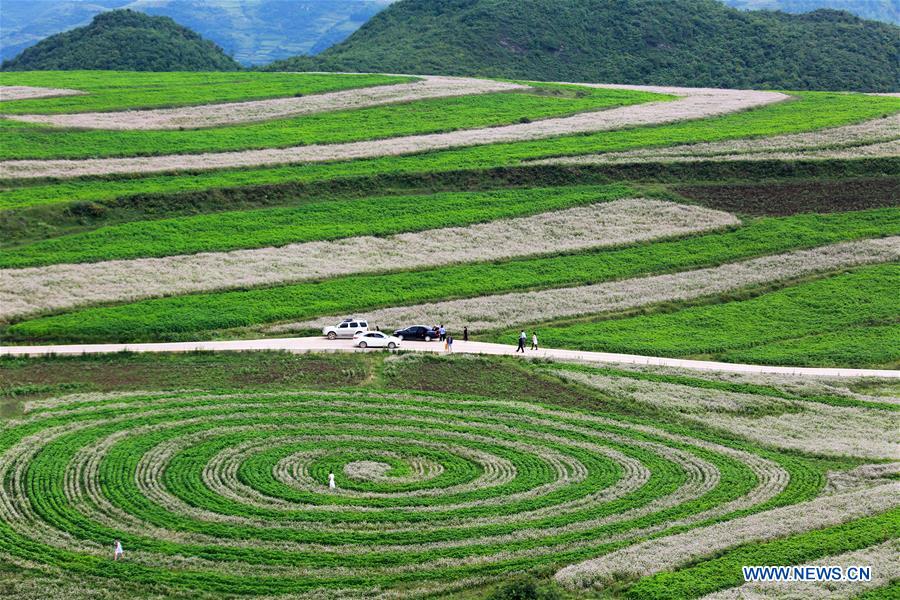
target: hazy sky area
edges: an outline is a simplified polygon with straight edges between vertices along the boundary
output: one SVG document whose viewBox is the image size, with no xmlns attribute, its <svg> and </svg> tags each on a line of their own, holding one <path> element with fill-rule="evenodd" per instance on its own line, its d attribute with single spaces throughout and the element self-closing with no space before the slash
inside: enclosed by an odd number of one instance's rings
<svg viewBox="0 0 900 600">
<path fill-rule="evenodd" d="M 167 16 L 216 43 L 237 60 L 246 65 L 264 64 L 282 58 L 304 54 L 315 54 L 344 39 L 393 0 L 0 0 L 0 59 L 12 58 L 24 49 L 53 34 L 88 24 L 95 14 L 112 9 L 127 8 L 153 15 Z"/>
</svg>

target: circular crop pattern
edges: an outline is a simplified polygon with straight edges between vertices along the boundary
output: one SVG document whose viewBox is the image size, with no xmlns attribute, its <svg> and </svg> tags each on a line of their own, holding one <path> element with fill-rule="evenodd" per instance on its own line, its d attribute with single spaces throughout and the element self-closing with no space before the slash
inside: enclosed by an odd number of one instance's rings
<svg viewBox="0 0 900 600">
<path fill-rule="evenodd" d="M 676 525 L 690 525 L 760 504 L 783 492 L 790 477 L 786 467 L 754 453 L 615 418 L 523 402 L 402 394 L 301 392 L 217 394 L 184 393 L 72 396 L 32 403 L 27 416 L 0 428 L 0 551 L 6 560 L 78 575 L 151 585 L 158 590 L 216 594 L 349 596 L 442 591 L 486 581 L 532 566 L 556 567 L 595 556 Z M 112 562 L 112 542 L 121 539 L 126 560 Z M 328 487 L 329 473 L 334 473 L 335 489 Z"/>
</svg>

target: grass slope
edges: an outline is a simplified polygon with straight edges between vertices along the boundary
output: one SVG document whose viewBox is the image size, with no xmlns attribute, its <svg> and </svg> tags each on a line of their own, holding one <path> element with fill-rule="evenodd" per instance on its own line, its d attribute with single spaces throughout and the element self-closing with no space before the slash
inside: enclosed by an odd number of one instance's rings
<svg viewBox="0 0 900 600">
<path fill-rule="evenodd" d="M 53 114 L 87 112 L 102 112 L 201 105 L 323 93 L 349 89 L 409 82 L 416 79 L 411 77 L 365 74 L 267 73 L 251 72 L 222 73 L 212 72 L 182 72 L 148 73 L 125 71 L 35 71 L 31 72 L 0 72 L 0 86 L 28 86 L 73 89 L 85 92 L 84 95 L 8 101 L 0 102 L 0 114 Z"/>
<path fill-rule="evenodd" d="M 0 210 L 65 202 L 110 199 L 136 193 L 158 193 L 296 181 L 312 181 L 391 174 L 430 173 L 493 168 L 518 165 L 528 159 L 663 146 L 684 143 L 714 141 L 802 132 L 841 125 L 879 117 L 900 110 L 900 98 L 828 93 L 797 93 L 798 99 L 739 113 L 708 119 L 527 142 L 506 143 L 413 155 L 340 162 L 269 168 L 256 168 L 189 174 L 88 178 L 51 183 L 23 180 L 7 182 L 0 191 Z"/>
<path fill-rule="evenodd" d="M 481 94 L 468 97 L 439 98 L 374 107 L 313 114 L 256 123 L 202 129 L 145 131 L 78 130 L 28 126 L 20 127 L 11 122 L 2 129 L 4 143 L 0 151 L 0 159 L 95 158 L 103 157 L 195 153 L 347 142 L 496 126 L 537 119 L 563 116 L 585 111 L 606 109 L 650 101 L 667 100 L 669 96 L 626 90 L 605 90 L 571 86 L 553 86 L 538 83 L 532 93 L 507 93 Z"/>
<path fill-rule="evenodd" d="M 565 326 L 540 328 L 543 343 L 548 346 L 666 356 L 709 356 L 731 360 L 747 357 L 742 351 L 749 350 L 749 356 L 794 364 L 835 364 L 837 355 L 832 356 L 830 345 L 836 345 L 844 365 L 859 366 L 894 362 L 900 359 L 900 346 L 889 340 L 897 327 L 884 327 L 871 331 L 866 326 L 893 323 L 900 317 L 900 302 L 896 293 L 896 284 L 900 275 L 900 265 L 893 264 L 866 268 L 790 287 L 747 300 L 688 308 L 679 311 Z M 767 349 L 766 344 L 778 344 Z M 763 345 L 757 354 L 753 350 Z"/>
<path fill-rule="evenodd" d="M 226 212 L 199 216 L 136 222 L 102 228 L 85 233 L 54 238 L 19 248 L 6 250 L 0 257 L 0 268 L 5 268 L 183 254 L 285 245 L 291 243 L 366 235 L 383 236 L 400 232 L 466 225 L 498 219 L 534 214 L 636 195 L 629 187 L 619 184 L 600 186 L 544 188 L 357 198 L 343 198 L 321 201 L 308 201 L 292 207 Z"/>
<path fill-rule="evenodd" d="M 196 339 L 209 336 L 217 329 L 252 326 L 279 321 L 307 319 L 322 315 L 348 313 L 383 307 L 542 288 L 584 285 L 609 280 L 716 265 L 725 262 L 852 239 L 900 234 L 900 209 L 891 208 L 829 215 L 799 215 L 791 217 L 761 219 L 734 231 L 617 249 L 488 263 L 458 265 L 428 270 L 380 275 L 351 276 L 284 286 L 163 298 L 109 307 L 87 308 L 56 316 L 33 319 L 14 324 L 5 331 L 6 339 L 22 341 L 133 341 L 157 339 Z"/>
</svg>

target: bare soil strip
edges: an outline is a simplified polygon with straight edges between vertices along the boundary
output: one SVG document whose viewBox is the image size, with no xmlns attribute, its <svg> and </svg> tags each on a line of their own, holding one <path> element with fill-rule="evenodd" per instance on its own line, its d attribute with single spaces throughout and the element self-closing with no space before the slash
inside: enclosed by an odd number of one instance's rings
<svg viewBox="0 0 900 600">
<path fill-rule="evenodd" d="M 625 310 L 662 302 L 681 301 L 710 296 L 754 285 L 770 283 L 802 276 L 817 272 L 900 259 L 900 236 L 830 245 L 814 249 L 769 256 L 703 269 L 623 280 L 585 286 L 503 294 L 374 310 L 366 313 L 370 323 L 376 323 L 384 329 L 410 323 L 446 323 L 459 327 L 464 323 L 472 330 L 492 330 L 521 324 L 582 315 Z M 268 327 L 265 331 L 275 333 L 311 330 L 340 321 L 335 315 L 312 320 Z"/>
<path fill-rule="evenodd" d="M 124 301 L 185 293 L 278 284 L 350 274 L 430 267 L 457 263 L 503 259 L 528 255 L 579 250 L 715 230 L 739 224 L 738 220 L 728 213 L 695 206 L 645 199 L 626 199 L 514 219 L 505 219 L 473 225 L 394 235 L 382 238 L 362 236 L 332 241 L 300 243 L 280 247 L 178 256 L 0 270 L 0 320 L 101 302 Z"/>
<path fill-rule="evenodd" d="M 680 100 L 640 104 L 607 110 L 504 126 L 340 144 L 299 146 L 286 148 L 185 155 L 75 160 L 17 160 L 0 162 L 0 178 L 13 179 L 52 177 L 60 178 L 131 173 L 141 174 L 174 171 L 198 171 L 251 166 L 346 160 L 410 154 L 458 147 L 530 140 L 711 117 L 787 100 L 789 96 L 780 93 L 759 91 L 653 88 L 663 90 L 678 90 L 685 95 Z"/>
<path fill-rule="evenodd" d="M 0 86 L 0 101 L 9 101 L 75 95 L 81 95 L 86 93 L 78 90 L 59 88 L 31 87 L 32 86 Z"/>
<path fill-rule="evenodd" d="M 764 541 L 837 525 L 888 510 L 900 504 L 900 483 L 891 483 L 874 488 L 822 497 L 811 501 L 768 511 L 671 536 L 651 540 L 622 549 L 601 557 L 566 567 L 557 572 L 555 577 L 558 582 L 572 589 L 585 588 L 611 581 L 614 577 L 631 576 L 645 576 L 666 570 L 670 570 L 694 560 L 743 544 Z"/>
<path fill-rule="evenodd" d="M 900 153 L 900 113 L 857 124 L 804 133 L 718 142 L 679 145 L 670 147 L 641 149 L 624 152 L 615 152 L 562 157 L 529 161 L 533 164 L 599 164 L 643 162 L 649 159 L 660 162 L 680 162 L 706 160 L 759 160 L 812 157 L 829 158 L 841 158 L 858 156 L 891 156 Z"/>
<path fill-rule="evenodd" d="M 900 140 L 837 149 L 823 150 L 812 149 L 796 151 L 768 152 L 751 152 L 739 154 L 705 155 L 653 156 L 648 157 L 599 155 L 583 161 L 562 159 L 558 162 L 544 161 L 536 164 L 626 164 L 651 162 L 670 163 L 684 163 L 710 161 L 732 162 L 737 161 L 781 161 L 814 160 L 845 160 L 865 158 L 886 158 L 900 156 Z"/>
<path fill-rule="evenodd" d="M 117 130 L 151 130 L 212 127 L 282 118 L 321 112 L 354 109 L 380 105 L 436 98 L 520 90 L 527 90 L 528 86 L 512 83 L 471 78 L 453 77 L 423 76 L 421 81 L 392 85 L 378 86 L 303 96 L 163 109 L 43 115 L 39 114 L 11 115 L 7 118 L 19 121 L 63 127 Z"/>
</svg>

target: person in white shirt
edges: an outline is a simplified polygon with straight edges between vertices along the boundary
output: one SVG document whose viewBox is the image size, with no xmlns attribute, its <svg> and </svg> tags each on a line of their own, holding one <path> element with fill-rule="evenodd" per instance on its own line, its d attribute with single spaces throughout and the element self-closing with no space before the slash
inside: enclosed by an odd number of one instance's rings
<svg viewBox="0 0 900 600">
<path fill-rule="evenodd" d="M 116 561 L 120 558 L 124 558 L 124 553 L 122 545 L 120 540 L 116 539 L 114 543 L 114 561 Z"/>
<path fill-rule="evenodd" d="M 523 329 L 520 333 L 518 340 L 518 344 L 516 352 L 520 352 L 525 353 L 526 334 Z"/>
<path fill-rule="evenodd" d="M 328 483 L 329 489 L 335 489 L 336 487 L 335 481 L 335 477 L 333 472 L 329 472 L 328 479 Z"/>
<path fill-rule="evenodd" d="M 536 332 L 533 332 L 532 339 L 532 343 L 531 350 L 538 350 L 538 338 Z"/>
</svg>

